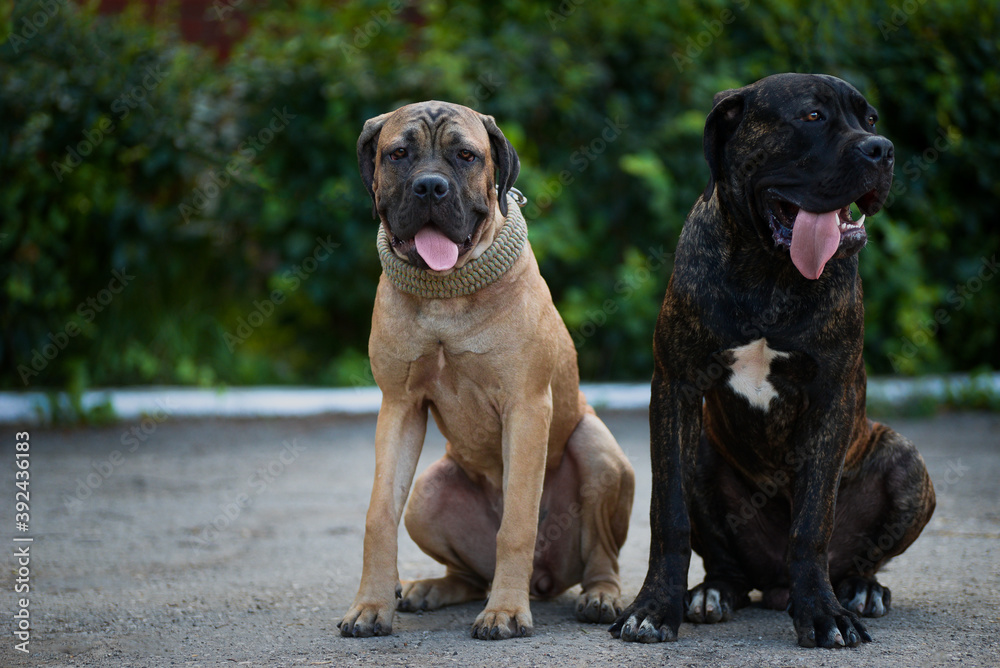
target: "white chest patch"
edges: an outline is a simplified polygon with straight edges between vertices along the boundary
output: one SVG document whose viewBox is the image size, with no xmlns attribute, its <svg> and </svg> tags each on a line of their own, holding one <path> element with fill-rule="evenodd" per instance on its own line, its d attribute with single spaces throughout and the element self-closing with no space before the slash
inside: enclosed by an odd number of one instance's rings
<svg viewBox="0 0 1000 668">
<path fill-rule="evenodd" d="M 770 401 L 778 395 L 772 384 L 767 380 L 770 370 L 772 359 L 789 357 L 789 353 L 776 351 L 768 347 L 766 339 L 762 338 L 745 345 L 730 350 L 735 359 L 731 366 L 732 374 L 728 382 L 733 391 L 745 397 L 752 406 L 768 410 Z"/>
</svg>

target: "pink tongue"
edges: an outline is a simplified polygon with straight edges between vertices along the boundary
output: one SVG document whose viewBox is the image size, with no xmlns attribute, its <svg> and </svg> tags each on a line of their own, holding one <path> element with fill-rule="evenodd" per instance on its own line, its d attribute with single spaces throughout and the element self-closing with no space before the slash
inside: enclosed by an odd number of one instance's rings
<svg viewBox="0 0 1000 668">
<path fill-rule="evenodd" d="M 453 268 L 457 261 L 459 250 L 458 246 L 432 225 L 427 225 L 418 232 L 415 237 L 416 248 L 419 254 L 431 269 L 437 271 L 443 271 Z"/>
<path fill-rule="evenodd" d="M 838 249 L 841 240 L 839 211 L 835 211 L 817 214 L 800 209 L 793 224 L 790 252 L 793 263 L 804 277 L 813 280 L 818 279 L 824 270 L 825 265 Z"/>
</svg>

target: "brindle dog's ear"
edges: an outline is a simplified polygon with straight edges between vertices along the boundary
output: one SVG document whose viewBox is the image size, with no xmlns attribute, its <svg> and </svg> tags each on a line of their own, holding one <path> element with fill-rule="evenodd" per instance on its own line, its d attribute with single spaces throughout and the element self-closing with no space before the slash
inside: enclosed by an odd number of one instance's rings
<svg viewBox="0 0 1000 668">
<path fill-rule="evenodd" d="M 362 180 L 373 201 L 373 217 L 378 218 L 377 208 L 375 204 L 374 178 L 375 168 L 375 160 L 380 132 L 385 122 L 392 112 L 369 119 L 366 121 L 357 143 L 357 153 L 360 172 Z"/>
<path fill-rule="evenodd" d="M 498 186 L 498 203 L 502 214 L 506 216 L 508 212 L 506 194 L 513 186 L 519 174 L 519 158 L 514 148 L 497 126 L 493 117 L 481 114 L 480 117 L 489 135 L 494 163 L 498 170 L 498 177 L 496 182 Z"/>
<path fill-rule="evenodd" d="M 720 171 L 723 160 L 723 153 L 726 142 L 731 138 L 742 121 L 744 112 L 744 93 L 742 89 L 734 89 L 720 92 L 714 96 L 713 108 L 706 120 L 704 135 L 704 154 L 710 170 L 710 178 L 703 195 L 705 202 L 710 199 L 720 176 Z"/>
</svg>

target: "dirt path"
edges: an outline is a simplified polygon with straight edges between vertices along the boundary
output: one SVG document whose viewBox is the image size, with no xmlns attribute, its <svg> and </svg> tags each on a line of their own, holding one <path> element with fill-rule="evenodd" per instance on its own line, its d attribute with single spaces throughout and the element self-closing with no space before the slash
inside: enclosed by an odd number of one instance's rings
<svg viewBox="0 0 1000 668">
<path fill-rule="evenodd" d="M 799 650 L 788 615 L 752 607 L 738 612 L 732 623 L 707 627 L 682 626 L 678 643 L 641 647 L 612 640 L 603 627 L 585 626 L 572 619 L 573 593 L 533 605 L 536 634 L 530 638 L 491 643 L 470 639 L 468 630 L 482 604 L 470 604 L 431 613 L 397 615 L 394 636 L 374 639 L 342 639 L 334 625 L 353 597 L 360 577 L 364 517 L 373 478 L 374 418 L 243 421 L 147 421 L 96 429 L 31 429 L 30 656 L 15 651 L 16 577 L 14 514 L 13 428 L 5 425 L 0 473 L 4 491 L 0 510 L 7 556 L 0 583 L 6 630 L 0 641 L 0 665 L 66 666 L 273 666 L 298 665 L 501 666 L 705 665 L 718 666 L 990 666 L 1000 660 L 1000 416 L 972 414 L 890 422 L 920 446 L 938 490 L 938 510 L 922 537 L 884 573 L 883 581 L 893 589 L 893 611 L 868 625 L 876 642 L 854 650 Z M 613 412 L 604 416 L 636 468 L 638 479 L 630 536 L 621 556 L 626 597 L 634 596 L 644 578 L 649 539 L 648 506 L 650 484 L 646 414 Z M 402 530 L 399 563 L 402 578 L 439 575 L 443 569 L 419 551 Z M 432 428 L 420 469 L 443 452 L 442 438 Z M 697 584 L 703 571 L 696 557 L 689 580 Z"/>
</svg>

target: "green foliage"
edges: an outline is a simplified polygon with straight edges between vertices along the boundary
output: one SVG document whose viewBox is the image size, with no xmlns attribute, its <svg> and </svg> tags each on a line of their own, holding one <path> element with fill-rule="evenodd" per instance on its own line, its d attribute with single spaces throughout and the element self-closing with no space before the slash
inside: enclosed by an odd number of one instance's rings
<svg viewBox="0 0 1000 668">
<path fill-rule="evenodd" d="M 588 0 L 542 3 L 514 0 L 494 3 L 306 0 L 290 11 L 281 2 L 246 7 L 252 28 L 225 65 L 136 14 L 99 18 L 92 8 L 66 4 L 27 40 L 9 39 L 0 49 L 0 367 L 5 387 L 76 387 L 116 384 L 370 383 L 365 353 L 378 268 L 370 203 L 357 175 L 355 143 L 364 120 L 409 102 L 435 98 L 459 102 L 493 115 L 519 152 L 531 244 L 578 349 L 584 379 L 647 379 L 651 371 L 650 340 L 682 220 L 708 180 L 702 153 L 702 127 L 714 93 L 781 71 L 829 72 L 853 82 L 881 111 L 880 129 L 897 147 L 896 185 L 888 208 L 867 223 L 871 240 L 861 259 L 867 304 L 866 351 L 872 371 L 913 373 L 1000 367 L 1000 290 L 977 274 L 1000 248 L 992 223 L 1000 184 L 998 9 L 994 3 L 907 3 L 885 7 L 854 0 L 825 5 L 801 0 L 656 2 Z M 38 7 L 22 2 L 7 26 L 15 36 Z"/>
</svg>

